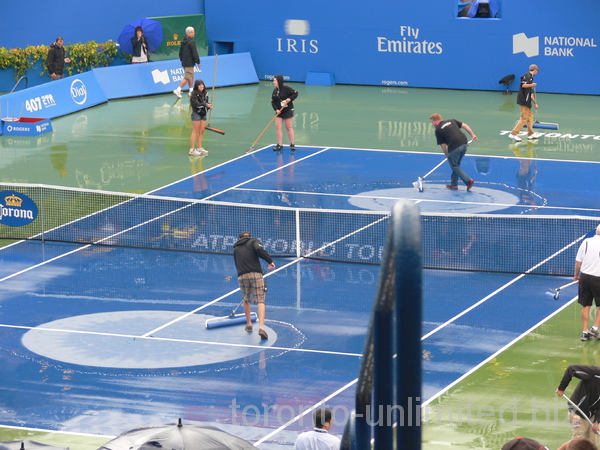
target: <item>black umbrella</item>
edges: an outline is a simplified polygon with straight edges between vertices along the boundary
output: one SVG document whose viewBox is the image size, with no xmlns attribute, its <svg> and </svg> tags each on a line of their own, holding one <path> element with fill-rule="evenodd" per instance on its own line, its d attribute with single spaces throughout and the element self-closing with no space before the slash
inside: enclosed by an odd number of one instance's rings
<svg viewBox="0 0 600 450">
<path fill-rule="evenodd" d="M 102 446 L 99 450 L 229 450 L 236 450 L 257 449 L 252 444 L 240 438 L 223 431 L 215 427 L 200 425 L 183 425 L 180 418 L 177 424 L 160 425 L 135 428 L 125 432 Z"/>
<path fill-rule="evenodd" d="M 68 450 L 68 448 L 62 447 L 57 447 L 26 439 L 24 440 L 8 441 L 0 442 L 0 450 Z"/>
</svg>

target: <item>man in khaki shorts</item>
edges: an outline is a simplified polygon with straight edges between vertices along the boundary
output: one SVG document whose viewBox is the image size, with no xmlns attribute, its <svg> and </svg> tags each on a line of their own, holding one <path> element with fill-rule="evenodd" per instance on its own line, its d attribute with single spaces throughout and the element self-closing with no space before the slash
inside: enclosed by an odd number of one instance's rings
<svg viewBox="0 0 600 450">
<path fill-rule="evenodd" d="M 268 335 L 264 329 L 265 315 L 265 294 L 266 288 L 261 265 L 259 258 L 267 262 L 269 270 L 273 270 L 276 266 L 268 252 L 264 249 L 260 240 L 251 237 L 250 232 L 244 231 L 239 234 L 239 239 L 234 245 L 233 254 L 236 268 L 238 275 L 238 280 L 244 305 L 244 310 L 247 322 L 245 331 L 252 332 L 253 328 L 251 318 L 251 309 L 250 302 L 257 304 L 258 311 L 259 329 L 258 333 L 262 340 L 268 339 Z"/>
<path fill-rule="evenodd" d="M 573 392 L 570 399 L 577 407 L 570 405 L 571 415 L 570 419 L 572 427 L 572 439 L 577 439 L 581 438 L 589 440 L 598 445 L 598 415 L 600 415 L 600 367 L 591 365 L 569 365 L 565 371 L 562 379 L 556 391 L 557 395 L 563 396 L 566 389 L 573 377 L 575 377 L 581 380 Z M 590 424 L 583 414 L 591 421 L 593 425 Z"/>
<path fill-rule="evenodd" d="M 195 41 L 194 42 L 195 31 L 193 27 L 186 27 L 186 37 L 181 42 L 179 53 L 179 58 L 184 69 L 184 77 L 178 87 L 173 92 L 177 97 L 182 98 L 182 88 L 187 84 L 189 87 L 189 95 L 191 96 L 194 79 L 194 68 L 196 64 L 199 69 L 201 65 Z"/>
</svg>

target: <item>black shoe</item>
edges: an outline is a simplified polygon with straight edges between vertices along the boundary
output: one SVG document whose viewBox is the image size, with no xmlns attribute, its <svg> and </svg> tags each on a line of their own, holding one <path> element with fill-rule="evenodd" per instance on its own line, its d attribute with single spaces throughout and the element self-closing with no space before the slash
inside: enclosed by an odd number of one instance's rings
<svg viewBox="0 0 600 450">
<path fill-rule="evenodd" d="M 294 143 L 291 143 L 290 145 L 290 149 L 291 151 L 295 151 L 296 149 L 296 147 Z"/>
<path fill-rule="evenodd" d="M 273 149 L 275 151 L 279 151 L 283 150 L 283 146 L 281 144 L 277 144 Z"/>
</svg>

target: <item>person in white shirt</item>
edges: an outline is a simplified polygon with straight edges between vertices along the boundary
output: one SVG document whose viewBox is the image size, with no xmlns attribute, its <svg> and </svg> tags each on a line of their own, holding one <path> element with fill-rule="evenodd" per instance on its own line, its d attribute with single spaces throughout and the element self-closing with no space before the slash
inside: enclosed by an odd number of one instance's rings
<svg viewBox="0 0 600 450">
<path fill-rule="evenodd" d="M 586 341 L 593 337 L 600 338 L 600 332 L 597 327 L 600 325 L 600 313 L 597 313 L 592 328 L 588 330 L 589 313 L 593 302 L 595 299 L 596 306 L 600 306 L 600 225 L 597 226 L 595 235 L 589 238 L 584 239 L 577 252 L 574 273 L 574 280 L 579 281 L 578 292 L 578 301 L 582 306 L 581 318 L 583 329 L 581 340 Z"/>
<path fill-rule="evenodd" d="M 332 435 L 328 432 L 332 425 L 332 414 L 331 410 L 324 408 L 320 408 L 315 411 L 313 415 L 313 420 L 315 426 L 313 430 L 304 432 L 299 435 L 295 443 L 294 450 L 339 450 L 340 446 L 340 439 Z"/>
</svg>

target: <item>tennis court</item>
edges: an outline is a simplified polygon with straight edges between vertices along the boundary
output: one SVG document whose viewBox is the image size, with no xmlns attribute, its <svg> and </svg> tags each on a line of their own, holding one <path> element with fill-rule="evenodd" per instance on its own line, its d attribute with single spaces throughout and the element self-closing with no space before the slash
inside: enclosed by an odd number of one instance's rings
<svg viewBox="0 0 600 450">
<path fill-rule="evenodd" d="M 290 448 L 297 434 L 311 425 L 302 412 L 324 400 L 341 415 L 332 432 L 342 434 L 344 412 L 352 408 L 353 389 L 379 272 L 375 257 L 381 238 L 376 232 L 338 252 L 342 258 L 305 259 L 274 251 L 278 269 L 269 275 L 268 324 L 272 337 L 266 345 L 235 328 L 205 330 L 204 319 L 228 314 L 239 302 L 232 257 L 217 247 L 213 254 L 53 242 L 26 242 L 2 248 L 2 354 L 6 396 L 2 400 L 7 434 L 32 429 L 69 432 L 70 448 L 92 448 L 100 440 L 86 435 L 112 436 L 138 425 L 186 420 L 213 424 L 266 448 Z M 353 131 L 330 124 L 314 130 L 297 116 L 297 152 L 276 154 L 269 148 L 243 155 L 261 126 L 222 117 L 218 128 L 246 131 L 228 140 L 223 154 L 209 146 L 209 158 L 189 161 L 185 152 L 186 126 L 181 112 L 178 126 L 155 124 L 143 138 L 128 129 L 121 131 L 102 113 L 113 134 L 91 129 L 100 125 L 94 119 L 78 136 L 68 130 L 74 117 L 58 119 L 67 126 L 51 138 L 64 139 L 66 185 L 132 192 L 151 191 L 154 197 L 175 198 L 215 207 L 218 203 L 263 205 L 270 213 L 260 217 L 240 211 L 233 217 L 214 216 L 231 223 L 230 234 L 218 236 L 198 230 L 186 238 L 191 246 L 203 233 L 207 242 L 224 243 L 249 218 L 255 227 L 251 232 L 267 242 L 278 225 L 288 223 L 281 211 L 316 208 L 346 214 L 343 221 L 317 217 L 307 223 L 317 251 L 332 230 L 345 236 L 357 228 L 347 217 L 381 216 L 396 198 L 412 198 L 432 217 L 445 217 L 452 213 L 477 214 L 489 221 L 476 230 L 474 242 L 444 238 L 427 248 L 425 257 L 452 265 L 457 253 L 471 252 L 470 264 L 507 264 L 501 271 L 478 267 L 455 267 L 460 270 L 429 269 L 425 272 L 423 400 L 433 405 L 456 407 L 486 391 L 487 405 L 505 405 L 485 386 L 492 381 L 513 390 L 519 373 L 541 368 L 542 378 L 519 383 L 519 392 L 550 388 L 548 396 L 540 394 L 539 405 L 553 405 L 552 392 L 561 375 L 565 357 L 576 358 L 588 347 L 579 343 L 571 299 L 575 290 L 566 290 L 556 302 L 543 295 L 550 288 L 566 283 L 567 275 L 520 274 L 566 246 L 558 240 L 514 269 L 501 246 L 488 258 L 480 257 L 500 242 L 498 235 L 511 230 L 515 223 L 502 224 L 493 234 L 482 232 L 508 213 L 523 221 L 545 215 L 577 215 L 598 220 L 597 162 L 582 162 L 581 153 L 569 152 L 563 138 L 551 137 L 512 148 L 498 129 L 486 136 L 490 117 L 469 119 L 466 104 L 455 116 L 470 123 L 482 140 L 472 145 L 463 166 L 477 180 L 473 192 L 445 190 L 448 174 L 445 166 L 428 178 L 421 194 L 411 184 L 440 161 L 427 121 L 429 104 L 422 108 L 425 119 L 390 133 L 379 116 L 377 136 L 362 136 L 361 124 Z M 467 426 L 445 418 L 425 425 L 423 448 L 483 448 L 523 428 L 522 423 Z M 40 155 L 38 146 L 29 154 L 17 153 L 3 168 L 6 182 L 51 182 L 61 171 L 47 172 L 48 154 Z M 182 239 L 183 224 L 173 222 L 168 229 L 159 226 L 150 240 L 170 242 Z M 519 226 L 509 234 L 513 254 L 530 253 Z M 161 96 L 133 101 L 145 105 L 163 102 L 167 115 L 173 113 L 172 98 Z M 311 140 L 369 142 L 377 145 L 318 146 Z M 112 167 L 103 151 L 117 142 L 123 142 Z M 124 156 L 135 139 L 144 139 L 146 151 Z M 22 165 L 38 161 L 40 172 L 24 175 Z M 545 422 L 556 442 L 569 434 Z M 572 264 L 568 250 L 558 257 L 561 267 Z M 217 95 L 227 94 L 264 86 L 227 89 Z M 92 153 L 101 169 L 82 161 Z M 307 104 L 317 104 L 317 97 L 305 91 Z M 503 360 L 516 347 L 522 347 L 519 356 Z M 547 233 L 531 227 L 528 238 Z M 328 94 L 334 96 L 348 87 L 333 87 Z M 490 102 L 506 100 L 483 92 Z M 563 230 L 561 222 L 552 228 L 558 236 Z M 414 90 L 395 90 L 408 98 Z M 441 97 L 441 103 L 452 104 L 452 98 Z M 408 117 L 414 110 L 393 113 Z M 598 144 L 592 138 L 590 156 Z M 542 338 L 556 345 L 539 345 Z M 218 149 L 217 135 L 209 140 Z M 388 116 L 397 103 L 389 102 Z M 270 207 L 280 207 L 275 218 Z M 264 110 L 253 104 L 247 110 Z M 63 434 L 49 439 L 59 442 Z"/>
</svg>

